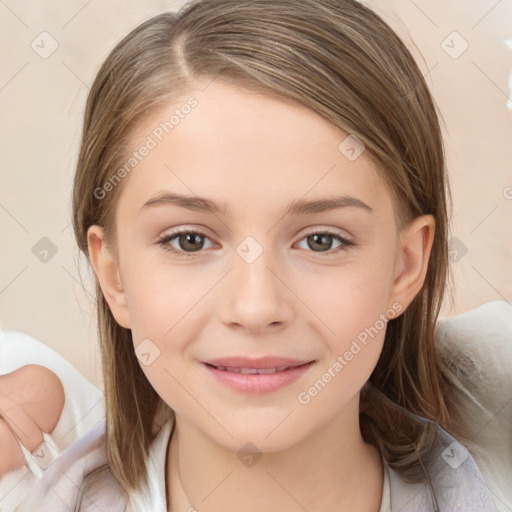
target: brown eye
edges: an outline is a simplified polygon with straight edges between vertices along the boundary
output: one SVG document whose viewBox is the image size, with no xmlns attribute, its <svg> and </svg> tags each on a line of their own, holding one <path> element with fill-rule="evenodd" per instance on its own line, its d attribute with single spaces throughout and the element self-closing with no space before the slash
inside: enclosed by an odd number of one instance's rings
<svg viewBox="0 0 512 512">
<path fill-rule="evenodd" d="M 188 234 L 183 234 L 176 237 L 179 245 L 181 249 L 187 251 L 191 250 L 192 251 L 196 251 L 202 249 L 204 242 L 204 238 L 202 235 L 195 233 L 186 233 Z"/>
<path fill-rule="evenodd" d="M 307 239 L 308 243 L 308 247 L 312 249 L 320 249 L 321 252 L 331 250 L 333 242 L 333 238 L 332 235 L 326 234 L 314 234 L 308 236 Z"/>
<path fill-rule="evenodd" d="M 337 233 L 329 232 L 316 232 L 308 235 L 301 240 L 305 240 L 307 247 L 304 247 L 312 252 L 334 254 L 340 251 L 345 251 L 352 246 L 356 244 Z M 333 243 L 337 241 L 338 245 L 333 248 Z"/>
<path fill-rule="evenodd" d="M 205 241 L 210 239 L 204 234 L 200 232 L 183 230 L 166 235 L 157 243 L 160 245 L 166 250 L 176 254 L 184 254 L 198 252 L 205 248 Z"/>
</svg>

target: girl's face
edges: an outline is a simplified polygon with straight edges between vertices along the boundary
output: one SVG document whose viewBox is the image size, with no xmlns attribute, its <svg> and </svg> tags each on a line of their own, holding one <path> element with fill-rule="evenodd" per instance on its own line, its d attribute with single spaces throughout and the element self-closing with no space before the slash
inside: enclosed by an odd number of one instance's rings
<svg viewBox="0 0 512 512">
<path fill-rule="evenodd" d="M 433 230 L 428 217 L 416 219 L 402 235 L 397 231 L 391 195 L 367 153 L 344 133 L 311 111 L 258 94 L 243 92 L 217 80 L 201 92 L 191 92 L 198 105 L 180 110 L 179 122 L 166 132 L 162 127 L 181 105 L 172 105 L 140 126 L 132 142 L 138 163 L 125 179 L 116 209 L 118 261 L 100 242 L 101 228 L 91 227 L 89 238 L 93 263 L 117 322 L 132 330 L 134 347 L 146 376 L 160 396 L 172 407 L 180 421 L 235 452 L 250 441 L 261 451 L 273 451 L 290 447 L 350 412 L 352 426 L 357 423 L 359 393 L 377 363 L 384 340 L 386 318 L 399 317 L 422 285 Z M 216 369 L 205 362 L 228 358 L 271 359 L 267 361 L 221 361 L 236 371 Z M 239 368 L 266 368 L 267 372 L 244 375 Z M 281 367 L 309 363 L 293 370 Z"/>
</svg>

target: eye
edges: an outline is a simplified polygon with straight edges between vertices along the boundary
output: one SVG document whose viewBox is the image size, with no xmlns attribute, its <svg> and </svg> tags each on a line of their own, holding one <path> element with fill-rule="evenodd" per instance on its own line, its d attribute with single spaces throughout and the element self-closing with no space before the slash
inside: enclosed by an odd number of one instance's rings
<svg viewBox="0 0 512 512">
<path fill-rule="evenodd" d="M 205 240 L 209 240 L 208 236 L 203 232 L 183 229 L 165 235 L 156 242 L 165 250 L 180 256 L 191 257 L 197 257 L 192 254 L 197 253 L 203 249 L 208 248 L 204 246 Z M 307 248 L 315 252 L 326 253 L 330 255 L 336 254 L 342 251 L 347 251 L 350 247 L 355 245 L 355 243 L 337 233 L 326 230 L 326 231 L 313 232 L 301 239 L 301 243 L 304 239 L 307 244 Z M 339 245 L 333 249 L 332 247 L 333 241 L 337 241 Z"/>
<path fill-rule="evenodd" d="M 305 240 L 308 248 L 315 252 L 327 253 L 330 255 L 336 254 L 342 251 L 347 251 L 350 247 L 355 245 L 355 243 L 337 233 L 326 230 L 327 231 L 315 232 L 309 234 L 300 241 Z M 332 245 L 334 240 L 338 242 L 338 246 L 332 249 Z"/>
<path fill-rule="evenodd" d="M 179 230 L 164 236 L 156 242 L 165 250 L 180 255 L 197 252 L 204 248 L 204 239 L 210 240 L 209 239 L 206 234 L 198 231 L 184 230 Z"/>
</svg>

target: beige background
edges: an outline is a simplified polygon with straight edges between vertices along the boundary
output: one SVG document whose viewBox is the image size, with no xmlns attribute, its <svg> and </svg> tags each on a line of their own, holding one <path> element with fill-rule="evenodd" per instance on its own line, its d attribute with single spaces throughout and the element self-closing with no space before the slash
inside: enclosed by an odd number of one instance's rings
<svg viewBox="0 0 512 512">
<path fill-rule="evenodd" d="M 97 343 L 90 273 L 75 249 L 70 222 L 70 193 L 80 134 L 82 113 L 88 89 L 99 66 L 116 42 L 139 23 L 165 10 L 177 10 L 185 2 L 96 0 L 82 1 L 32 0 L 0 0 L 0 36 L 2 64 L 0 70 L 1 154 L 0 222 L 1 242 L 0 281 L 0 324 L 4 330 L 13 329 L 27 332 L 60 353 L 86 377 L 101 388 L 101 368 Z M 452 235 L 454 252 L 455 308 L 445 308 L 442 316 L 452 316 L 493 300 L 510 300 L 512 296 L 512 241 L 510 225 L 512 209 L 512 111 L 505 106 L 509 92 L 507 80 L 512 67 L 512 50 L 503 41 L 512 39 L 512 2 L 508 0 L 395 0 L 365 2 L 392 24 L 415 53 L 443 115 L 446 125 L 445 139 L 454 200 Z M 58 251 L 43 263 L 32 250 L 42 237 L 47 237 Z M 59 47 L 49 56 L 43 59 L 39 53 L 50 50 L 53 39 Z M 423 57 L 418 54 L 411 41 L 415 42 Z"/>
</svg>

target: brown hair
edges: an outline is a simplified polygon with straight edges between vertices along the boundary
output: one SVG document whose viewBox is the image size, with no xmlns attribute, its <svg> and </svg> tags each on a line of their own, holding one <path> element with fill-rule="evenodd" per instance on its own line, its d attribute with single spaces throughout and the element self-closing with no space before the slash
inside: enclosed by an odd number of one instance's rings
<svg viewBox="0 0 512 512">
<path fill-rule="evenodd" d="M 87 101 L 81 146 L 73 189 L 73 222 L 79 248 L 88 258 L 87 231 L 92 224 L 101 225 L 114 249 L 114 208 L 122 183 L 103 200 L 93 193 L 107 182 L 126 158 L 131 135 L 145 118 L 188 94 L 199 80 L 226 80 L 232 85 L 257 91 L 303 105 L 345 131 L 356 135 L 365 145 L 370 157 L 374 159 L 395 198 L 397 222 L 400 229 L 417 216 L 432 213 L 436 223 L 435 237 L 424 286 L 401 316 L 389 321 L 383 350 L 375 369 L 361 395 L 361 428 L 364 438 L 377 446 L 387 463 L 409 481 L 421 480 L 423 463 L 434 444 L 436 422 L 460 439 L 463 435 L 450 418 L 443 396 L 443 385 L 434 345 L 434 329 L 448 277 L 448 255 L 447 250 L 449 189 L 446 177 L 444 151 L 437 109 L 420 70 L 409 50 L 393 30 L 372 10 L 353 0 L 209 0 L 189 2 L 179 13 L 166 13 L 153 17 L 134 29 L 113 49 L 96 76 Z M 134 489 L 146 482 L 145 459 L 154 436 L 155 416 L 174 417 L 147 380 L 134 353 L 130 330 L 118 326 L 96 282 L 98 322 L 105 383 L 107 435 L 106 454 L 113 471 L 125 490 Z M 410 413 L 432 421 L 425 424 L 417 421 Z"/>
</svg>

